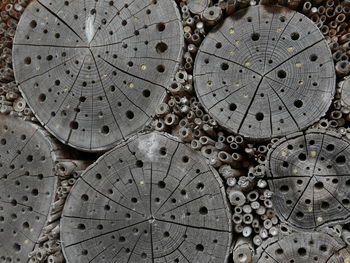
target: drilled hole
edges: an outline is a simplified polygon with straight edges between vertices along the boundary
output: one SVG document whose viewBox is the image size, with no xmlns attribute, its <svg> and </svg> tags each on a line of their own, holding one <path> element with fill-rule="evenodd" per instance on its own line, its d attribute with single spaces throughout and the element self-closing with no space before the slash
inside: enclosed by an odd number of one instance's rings
<svg viewBox="0 0 350 263">
<path fill-rule="evenodd" d="M 299 33 L 295 32 L 294 31 L 291 35 L 291 39 L 294 40 L 298 40 L 300 37 Z"/>
<path fill-rule="evenodd" d="M 287 75 L 285 71 L 284 70 L 280 70 L 277 72 L 277 76 L 282 79 L 286 78 Z"/>
<path fill-rule="evenodd" d="M 160 33 L 161 32 L 165 30 L 165 24 L 163 23 L 158 23 L 157 25 L 157 29 Z"/>
<path fill-rule="evenodd" d="M 300 100 L 295 100 L 294 102 L 294 106 L 298 108 L 301 108 L 303 106 L 303 102 Z"/>
<path fill-rule="evenodd" d="M 101 133 L 104 134 L 108 134 L 110 130 L 108 126 L 106 126 L 106 125 L 101 128 Z"/>
<path fill-rule="evenodd" d="M 260 34 L 258 33 L 254 33 L 251 35 L 251 39 L 254 41 L 255 41 L 259 40 L 260 36 Z"/>
<path fill-rule="evenodd" d="M 258 113 L 257 113 L 255 117 L 256 117 L 256 120 L 261 121 L 264 119 L 264 114 L 260 112 Z"/>
<path fill-rule="evenodd" d="M 157 53 L 162 54 L 160 53 L 164 53 L 168 48 L 168 45 L 167 44 L 163 42 L 159 42 L 158 44 L 157 42 L 156 49 Z"/>
</svg>

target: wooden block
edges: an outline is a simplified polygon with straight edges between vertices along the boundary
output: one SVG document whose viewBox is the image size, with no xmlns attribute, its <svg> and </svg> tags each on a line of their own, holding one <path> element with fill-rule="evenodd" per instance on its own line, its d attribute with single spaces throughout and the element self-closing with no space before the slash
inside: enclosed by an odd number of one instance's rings
<svg viewBox="0 0 350 263">
<path fill-rule="evenodd" d="M 112 148 L 118 140 L 144 128 L 155 114 L 155 109 L 164 99 L 167 87 L 173 78 L 182 57 L 182 50 L 184 45 L 183 32 L 179 12 L 173 0 L 155 1 L 144 0 L 108 1 L 60 1 L 40 0 L 32 3 L 27 7 L 19 23 L 14 41 L 13 62 L 16 79 L 26 100 L 43 126 L 61 141 L 80 150 L 89 151 L 100 151 Z"/>
<path fill-rule="evenodd" d="M 0 229 L 0 260 L 11 262 L 28 262 L 28 255 L 33 249 L 38 241 L 43 228 L 46 224 L 52 201 L 55 195 L 57 184 L 57 178 L 54 174 L 53 170 L 55 165 L 56 157 L 54 142 L 50 138 L 45 130 L 32 123 L 6 116 L 0 114 Z"/>
<path fill-rule="evenodd" d="M 224 22 L 207 35 L 200 48 L 196 58 L 194 72 L 194 81 L 197 94 L 204 107 L 215 120 L 229 130 L 252 139 L 268 139 L 272 137 L 285 135 L 302 130 L 317 121 L 326 113 L 334 96 L 336 77 L 331 52 L 325 39 L 315 24 L 302 14 L 282 7 L 255 6 L 238 11 L 232 16 L 226 18 Z"/>
<path fill-rule="evenodd" d="M 272 199 L 276 213 L 280 216 L 281 219 L 296 228 L 312 230 L 327 225 L 333 225 L 348 222 L 350 217 L 350 202 L 348 193 L 350 185 L 350 163 L 348 159 L 350 154 L 349 142 L 336 136 L 329 132 L 315 131 L 311 131 L 303 135 L 297 135 L 288 139 L 277 142 L 268 154 L 268 158 L 267 178 L 270 188 L 274 193 Z"/>
<path fill-rule="evenodd" d="M 78 179 L 69 196 L 63 212 L 61 232 L 62 246 L 68 262 L 166 262 L 227 262 L 231 243 L 231 217 L 222 182 L 217 173 L 209 167 L 201 155 L 168 135 L 154 132 L 133 137 L 125 143 L 121 144 L 100 158 Z"/>
</svg>

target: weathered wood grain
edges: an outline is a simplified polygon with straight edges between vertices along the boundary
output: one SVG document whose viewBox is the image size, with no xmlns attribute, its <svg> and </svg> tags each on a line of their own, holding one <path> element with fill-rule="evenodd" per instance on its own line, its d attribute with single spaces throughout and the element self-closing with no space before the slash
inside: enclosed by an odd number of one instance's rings
<svg viewBox="0 0 350 263">
<path fill-rule="evenodd" d="M 268 155 L 268 164 L 267 175 L 270 188 L 274 193 L 272 199 L 275 210 L 282 220 L 297 228 L 310 230 L 327 225 L 348 222 L 350 219 L 350 199 L 349 195 L 350 183 L 350 164 L 349 160 L 350 152 L 349 142 L 339 137 L 339 134 L 328 132 L 314 131 L 310 130 L 305 134 L 298 134 L 282 139 L 273 146 Z"/>
<path fill-rule="evenodd" d="M 346 78 L 345 80 L 341 82 L 340 92 L 341 94 L 341 105 L 345 107 L 343 108 L 349 109 L 350 107 L 350 78 Z"/>
<path fill-rule="evenodd" d="M 253 139 L 263 139 L 285 135 L 302 130 L 319 119 L 325 114 L 329 107 L 335 91 L 335 72 L 330 50 L 322 34 L 313 22 L 303 15 L 285 8 L 275 6 L 273 7 L 256 6 L 238 11 L 209 33 L 202 43 L 195 62 L 194 75 L 195 87 L 198 97 L 209 114 L 223 126 L 231 131 Z"/>
<path fill-rule="evenodd" d="M 274 238 L 267 241 L 258 249 L 256 263 L 309 263 L 313 262 L 322 263 L 346 263 L 350 261 L 350 248 L 344 244 L 342 240 L 321 232 L 315 232 L 309 233 L 296 233 L 286 236 L 282 236 L 279 238 Z"/>
<path fill-rule="evenodd" d="M 55 146 L 49 139 L 47 133 L 37 125 L 17 119 L 0 115 L 0 262 L 28 262 L 28 255 L 33 249 L 37 242 L 43 227 L 45 226 L 57 185 L 57 180 L 53 171 L 56 159 Z"/>
<path fill-rule="evenodd" d="M 156 106 L 165 98 L 166 87 L 172 79 L 180 61 L 184 42 L 180 16 L 174 1 L 141 0 L 107 1 L 79 0 L 61 1 L 40 0 L 32 2 L 26 9 L 19 23 L 14 41 L 13 62 L 16 79 L 25 98 L 42 125 L 61 141 L 78 149 L 88 151 L 97 151 L 109 149 L 119 140 L 144 127 L 154 115 Z"/>
<path fill-rule="evenodd" d="M 61 231 L 62 244 L 66 258 L 70 262 L 211 262 L 227 262 L 231 240 L 231 217 L 223 186 L 217 173 L 212 170 L 201 156 L 185 145 L 168 136 L 156 132 L 131 138 L 103 156 L 83 174 L 71 191 L 63 212 Z"/>
</svg>

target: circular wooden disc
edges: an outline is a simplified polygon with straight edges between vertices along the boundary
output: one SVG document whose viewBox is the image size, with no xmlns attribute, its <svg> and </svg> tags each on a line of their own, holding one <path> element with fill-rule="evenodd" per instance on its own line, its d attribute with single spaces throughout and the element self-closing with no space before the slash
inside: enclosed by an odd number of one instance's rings
<svg viewBox="0 0 350 263">
<path fill-rule="evenodd" d="M 194 75 L 195 87 L 198 97 L 211 116 L 227 129 L 253 139 L 265 139 L 276 136 L 286 135 L 303 129 L 316 121 L 325 114 L 329 107 L 335 91 L 335 70 L 330 50 L 323 36 L 315 24 L 302 14 L 282 7 L 256 6 L 241 10 L 225 20 L 223 24 L 213 30 L 204 40 L 199 50 L 195 63 Z"/>
<path fill-rule="evenodd" d="M 151 119 L 156 107 L 165 97 L 166 87 L 174 75 L 181 57 L 184 39 L 180 16 L 175 3 L 170 0 L 142 0 L 108 1 L 78 0 L 62 1 L 38 0 L 29 5 L 22 16 L 15 35 L 13 54 L 15 76 L 26 99 L 39 121 L 55 136 L 61 141 L 81 150 L 90 151 L 97 151 L 109 149 L 120 139 L 143 128 Z"/>
<path fill-rule="evenodd" d="M 322 232 L 315 232 L 309 233 L 296 233 L 277 239 L 273 239 L 269 240 L 258 249 L 259 256 L 256 262 L 259 263 L 274 263 L 278 262 L 293 263 L 343 263 L 349 262 L 350 258 L 350 247 L 347 247 L 342 241 Z"/>
<path fill-rule="evenodd" d="M 46 222 L 57 185 L 57 178 L 53 172 L 56 157 L 53 152 L 53 145 L 48 139 L 48 134 L 43 130 L 34 124 L 10 117 L 0 115 L 0 262 L 28 262 L 28 255 L 33 249 Z"/>
<path fill-rule="evenodd" d="M 69 196 L 63 212 L 61 235 L 64 252 L 68 262 L 210 262 L 227 262 L 231 240 L 231 218 L 223 186 L 217 173 L 208 166 L 202 156 L 171 137 L 157 133 L 151 133 L 144 135 L 139 135 L 120 145 L 103 156 L 82 175 L 73 188 Z"/>
<path fill-rule="evenodd" d="M 209 0 L 189 0 L 187 5 L 190 11 L 195 14 L 200 14 L 204 12 L 205 10 L 209 6 L 210 2 Z"/>
<path fill-rule="evenodd" d="M 282 220 L 297 228 L 306 229 L 313 229 L 325 225 L 348 221 L 350 217 L 350 202 L 349 198 L 350 180 L 350 151 L 349 142 L 339 138 L 337 134 L 333 134 L 329 132 L 312 131 L 302 134 L 283 139 L 273 146 L 268 155 L 268 165 L 267 174 L 270 188 L 274 193 L 272 200 L 274 204 L 274 208 Z"/>
</svg>

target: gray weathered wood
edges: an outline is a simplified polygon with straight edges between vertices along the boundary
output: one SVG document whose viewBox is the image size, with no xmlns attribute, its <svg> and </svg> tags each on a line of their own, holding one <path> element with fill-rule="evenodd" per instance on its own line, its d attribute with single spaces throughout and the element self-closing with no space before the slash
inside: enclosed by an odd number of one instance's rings
<svg viewBox="0 0 350 263">
<path fill-rule="evenodd" d="M 181 58 L 184 39 L 179 13 L 173 0 L 154 1 L 142 0 L 108 1 L 80 0 L 60 1 L 40 0 L 32 2 L 26 9 L 19 23 L 14 41 L 13 62 L 16 79 L 24 96 L 38 119 L 47 129 L 61 141 L 81 150 L 90 151 L 97 151 L 109 149 L 120 139 L 143 128 L 150 120 L 157 106 L 165 96 L 165 88 L 172 79 Z"/>
<path fill-rule="evenodd" d="M 344 106 L 345 109 L 349 109 L 350 107 L 350 78 L 346 78 L 346 79 L 341 82 L 340 81 L 341 85 L 340 89 L 341 97 L 341 105 Z"/>
<path fill-rule="evenodd" d="M 0 115 L 0 262 L 27 262 L 29 253 L 33 250 L 42 230 L 46 223 L 57 185 L 57 179 L 54 175 L 53 169 L 55 165 L 56 157 L 55 151 L 56 147 L 54 143 L 49 140 L 49 136 L 42 128 L 29 122 L 2 115 Z"/>
<path fill-rule="evenodd" d="M 61 231 L 61 239 L 65 255 L 68 262 L 175 262 L 227 262 L 231 240 L 231 217 L 223 186 L 217 173 L 208 166 L 202 156 L 171 137 L 157 133 L 134 136 L 127 142 L 121 144 L 103 156 L 83 174 L 71 191 L 63 212 Z"/>
<path fill-rule="evenodd" d="M 296 233 L 278 238 L 273 238 L 264 243 L 258 250 L 258 255 L 255 262 L 258 263 L 313 263 L 311 262 L 320 263 L 345 263 L 350 262 L 350 248 L 344 244 L 342 240 L 321 232 L 315 232 L 309 233 L 306 232 L 302 233 Z"/>
<path fill-rule="evenodd" d="M 310 130 L 305 135 L 299 134 L 282 139 L 273 146 L 268 155 L 268 164 L 267 175 L 270 188 L 274 193 L 272 199 L 275 210 L 282 220 L 295 227 L 301 229 L 307 229 L 311 230 L 321 226 L 332 224 L 348 222 L 350 219 L 350 199 L 349 195 L 350 183 L 350 151 L 349 142 L 343 139 L 339 138 L 339 134 L 335 134 L 327 132 L 314 131 Z"/>
<path fill-rule="evenodd" d="M 335 72 L 330 50 L 323 36 L 314 23 L 302 14 L 280 7 L 255 6 L 237 12 L 208 34 L 200 48 L 195 63 L 194 75 L 195 87 L 198 97 L 209 114 L 227 129 L 253 139 L 262 139 L 289 134 L 303 129 L 316 121 L 325 114 L 329 107 L 335 91 Z"/>
<path fill-rule="evenodd" d="M 188 2 L 187 4 L 190 11 L 194 14 L 198 14 L 198 15 L 202 14 L 205 10 L 206 9 L 208 8 L 210 3 L 211 3 L 211 0 L 188 0 Z"/>
</svg>

